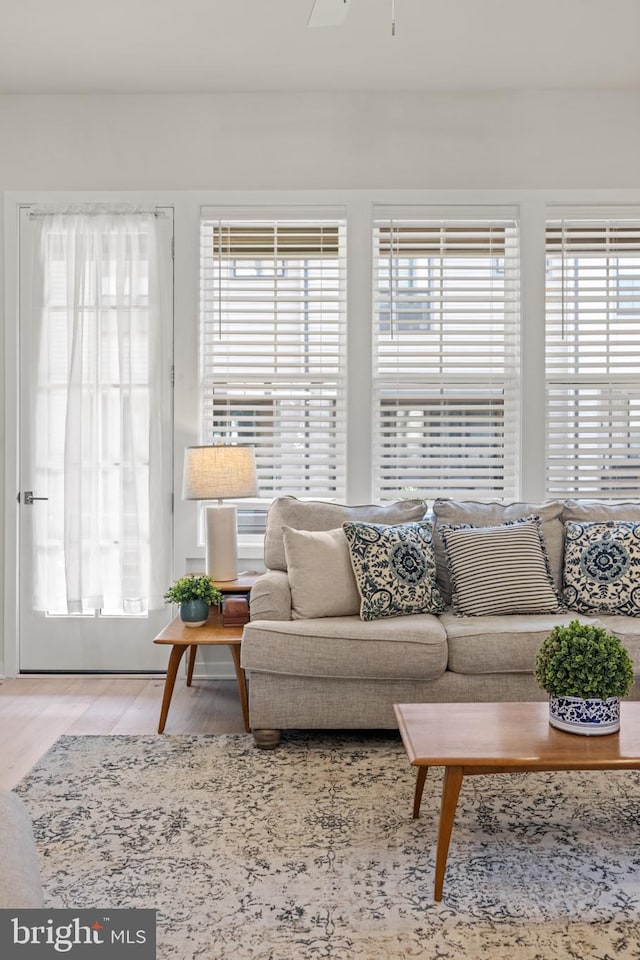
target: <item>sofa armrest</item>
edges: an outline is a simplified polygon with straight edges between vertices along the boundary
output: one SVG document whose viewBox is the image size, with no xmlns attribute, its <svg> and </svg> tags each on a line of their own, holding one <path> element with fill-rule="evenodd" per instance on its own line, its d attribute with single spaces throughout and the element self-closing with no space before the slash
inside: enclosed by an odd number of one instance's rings
<svg viewBox="0 0 640 960">
<path fill-rule="evenodd" d="M 0 830 L 2 837 L 0 845 L 0 909 L 35 908 L 44 906 L 43 893 L 40 880 L 39 863 L 30 817 L 22 800 L 14 793 L 7 792 L 0 794 Z"/>
<path fill-rule="evenodd" d="M 251 591 L 250 598 L 250 612 L 252 620 L 291 620 L 291 592 L 287 573 L 279 570 L 269 570 L 257 579 Z"/>
</svg>

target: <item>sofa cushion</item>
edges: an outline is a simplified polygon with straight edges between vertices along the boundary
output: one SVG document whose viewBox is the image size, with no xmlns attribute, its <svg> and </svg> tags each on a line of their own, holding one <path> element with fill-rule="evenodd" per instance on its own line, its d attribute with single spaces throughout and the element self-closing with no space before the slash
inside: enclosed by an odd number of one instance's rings
<svg viewBox="0 0 640 960">
<path fill-rule="evenodd" d="M 445 603 L 451 603 L 451 586 L 446 556 L 439 526 L 445 524 L 453 526 L 467 525 L 484 527 L 499 525 L 509 521 L 522 519 L 534 514 L 540 516 L 542 523 L 542 532 L 556 591 L 561 589 L 562 574 L 564 529 L 561 519 L 563 508 L 563 501 L 551 501 L 541 505 L 519 502 L 506 504 L 501 502 L 461 501 L 441 498 L 434 501 L 433 512 L 435 518 L 434 541 L 438 583 Z"/>
<path fill-rule="evenodd" d="M 558 611 L 559 602 L 555 591 L 541 534 L 539 517 L 534 516 L 492 527 L 453 527 L 443 524 L 441 530 L 449 565 L 452 588 L 452 600 L 455 612 L 467 616 L 491 614 L 548 613 Z"/>
<path fill-rule="evenodd" d="M 323 618 L 282 622 L 252 621 L 244 627 L 241 655 L 242 665 L 246 670 L 295 676 L 376 679 L 434 679 L 442 675 L 447 665 L 447 647 L 445 630 L 436 616 L 428 614 L 417 615 L 364 622 L 357 617 Z"/>
<path fill-rule="evenodd" d="M 600 522 L 582 522 L 570 521 L 566 523 L 563 599 L 569 609 L 584 613 L 616 613 L 634 617 L 640 616 L 640 524 L 632 521 L 619 521 L 609 520 Z"/>
<path fill-rule="evenodd" d="M 604 501 L 588 499 L 569 499 L 565 502 L 562 514 L 562 521 L 590 522 L 616 520 L 640 521 L 640 500 L 632 501 Z"/>
<path fill-rule="evenodd" d="M 454 673 L 470 675 L 532 672 L 539 647 L 546 636 L 556 625 L 568 625 L 571 619 L 576 619 L 576 614 L 544 614 L 462 617 L 456 615 L 451 611 L 447 611 L 438 617 L 447 633 L 448 653 L 448 669 Z M 601 621 L 579 615 L 580 622 L 596 623 Z"/>
<path fill-rule="evenodd" d="M 640 679 L 640 619 L 627 617 L 623 615 L 599 614 L 595 621 L 619 639 L 633 661 L 637 684 Z"/>
<path fill-rule="evenodd" d="M 445 608 L 435 581 L 435 563 L 432 538 L 432 524 L 424 522 L 390 525 L 354 522 L 344 522 L 343 527 L 349 546 L 351 560 L 361 601 L 360 612 L 361 619 L 366 621 L 419 613 L 437 613 Z"/>
<path fill-rule="evenodd" d="M 353 615 L 357 615 L 360 609 L 360 596 L 351 563 L 347 538 L 342 528 L 328 531 L 303 531 L 284 526 L 283 531 L 284 546 L 291 592 L 292 618 L 297 619 Z"/>
<path fill-rule="evenodd" d="M 299 530 L 316 531 L 330 530 L 341 527 L 342 523 L 349 520 L 391 524 L 397 524 L 422 519 L 426 511 L 426 503 L 421 500 L 410 500 L 394 502 L 386 505 L 361 505 L 351 506 L 321 501 L 303 501 L 291 496 L 274 499 L 269 509 L 265 538 L 264 559 L 266 567 L 270 569 L 287 570 L 282 529 L 285 525 Z"/>
</svg>

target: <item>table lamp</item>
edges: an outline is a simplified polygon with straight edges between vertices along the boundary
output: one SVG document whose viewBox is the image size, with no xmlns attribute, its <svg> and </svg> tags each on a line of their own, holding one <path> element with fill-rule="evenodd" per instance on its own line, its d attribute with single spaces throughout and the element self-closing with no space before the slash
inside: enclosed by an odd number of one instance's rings
<svg viewBox="0 0 640 960">
<path fill-rule="evenodd" d="M 256 496 L 258 492 L 254 448 L 248 445 L 235 445 L 220 444 L 207 446 L 192 446 L 185 449 L 182 500 L 218 500 L 217 504 L 206 507 L 206 573 L 215 580 L 227 581 L 237 579 L 237 512 L 235 504 L 223 504 L 223 500 Z"/>
</svg>

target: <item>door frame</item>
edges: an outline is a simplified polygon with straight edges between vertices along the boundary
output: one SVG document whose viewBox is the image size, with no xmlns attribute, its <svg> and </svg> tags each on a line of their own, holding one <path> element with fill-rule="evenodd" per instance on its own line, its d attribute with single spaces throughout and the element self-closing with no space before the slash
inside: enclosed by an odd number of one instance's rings
<svg viewBox="0 0 640 960">
<path fill-rule="evenodd" d="M 20 676 L 19 561 L 20 529 L 19 488 L 20 476 L 20 307 L 19 280 L 20 234 L 22 211 L 32 205 L 58 203 L 129 203 L 171 208 L 175 241 L 176 219 L 176 204 L 174 196 L 143 191 L 100 192 L 92 191 L 30 191 L 5 193 L 3 235 L 4 257 L 4 357 L 0 349 L 0 363 L 4 366 L 5 388 L 0 405 L 4 403 L 4 474 L 0 482 L 4 487 L 4 509 L 0 529 L 4 525 L 2 617 L 3 640 L 0 644 L 0 677 L 10 679 Z M 173 303 L 173 347 L 175 351 L 176 278 L 174 265 Z M 175 402 L 172 411 L 172 444 L 175 450 Z M 175 547 L 175 530 L 171 529 L 172 542 Z"/>
<path fill-rule="evenodd" d="M 4 415 L 5 436 L 4 445 L 5 454 L 4 485 L 4 568 L 3 599 L 4 615 L 3 619 L 4 643 L 2 673 L 7 679 L 17 676 L 19 667 L 18 574 L 18 557 L 19 553 L 18 526 L 19 515 L 17 499 L 19 474 L 18 416 L 19 382 L 18 360 L 19 356 L 19 288 L 18 277 L 21 209 L 29 204 L 17 200 L 13 202 L 5 195 L 4 215 L 5 291 L 4 318 L 4 372 L 5 376 Z"/>
</svg>

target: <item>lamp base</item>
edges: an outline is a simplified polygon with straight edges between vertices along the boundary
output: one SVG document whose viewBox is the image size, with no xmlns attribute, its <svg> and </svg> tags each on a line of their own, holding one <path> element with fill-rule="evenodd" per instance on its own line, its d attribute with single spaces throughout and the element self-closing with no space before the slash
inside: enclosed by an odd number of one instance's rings
<svg viewBox="0 0 640 960">
<path fill-rule="evenodd" d="M 220 504 L 206 508 L 206 572 L 213 579 L 219 581 L 228 581 L 235 580 L 238 574 L 237 555 L 237 512 L 235 504 Z"/>
</svg>

